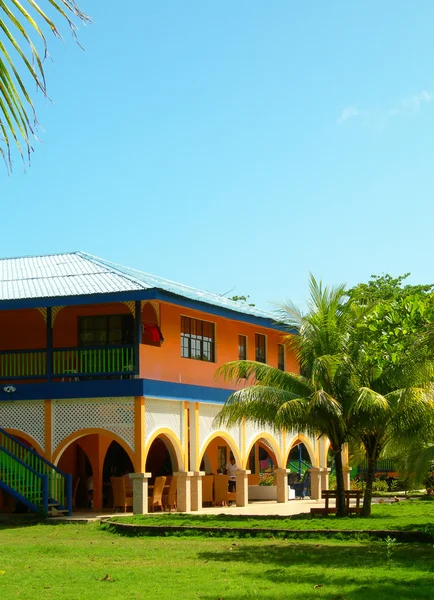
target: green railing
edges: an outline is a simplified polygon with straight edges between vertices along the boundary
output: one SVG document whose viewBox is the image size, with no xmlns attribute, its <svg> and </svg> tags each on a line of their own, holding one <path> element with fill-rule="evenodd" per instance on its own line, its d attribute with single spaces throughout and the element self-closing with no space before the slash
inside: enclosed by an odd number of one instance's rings
<svg viewBox="0 0 434 600">
<path fill-rule="evenodd" d="M 0 376 L 5 379 L 22 378 L 36 378 L 45 377 L 47 370 L 47 352 L 44 350 L 36 350 L 32 351 L 27 351 L 5 352 L 0 353 Z"/>
<path fill-rule="evenodd" d="M 122 346 L 109 346 L 90 348 L 56 348 L 52 350 L 51 376 L 64 379 L 73 380 L 80 376 L 107 375 L 131 375 L 135 373 L 136 362 L 134 345 Z M 48 358 L 50 354 L 45 350 L 35 350 L 5 351 L 0 352 L 0 379 L 6 380 L 21 379 L 39 379 L 48 377 Z"/>
<path fill-rule="evenodd" d="M 0 446 L 11 456 L 17 459 L 21 465 L 28 468 L 41 476 L 46 476 L 47 480 L 48 490 L 49 497 L 54 499 L 61 505 L 67 507 L 70 512 L 72 508 L 71 487 L 71 477 L 59 469 L 36 452 L 20 442 L 7 432 L 0 428 Z"/>
<path fill-rule="evenodd" d="M 19 459 L 6 449 L 0 445 L 0 480 L 9 490 L 14 496 L 24 501 L 29 507 L 35 511 L 40 510 L 48 515 L 48 504 L 49 486 L 48 475 L 41 474 Z"/>
<path fill-rule="evenodd" d="M 53 350 L 53 376 L 72 377 L 81 375 L 83 376 L 97 374 L 109 375 L 112 374 L 133 374 L 135 371 L 135 347 L 132 345 L 128 346 L 109 346 L 94 348 L 89 348 L 79 349 L 75 348 L 57 349 Z"/>
</svg>

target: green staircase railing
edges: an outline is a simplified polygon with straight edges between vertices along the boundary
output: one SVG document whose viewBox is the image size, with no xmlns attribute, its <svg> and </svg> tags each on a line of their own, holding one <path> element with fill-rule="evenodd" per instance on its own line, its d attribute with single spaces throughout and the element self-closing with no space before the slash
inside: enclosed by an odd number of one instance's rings
<svg viewBox="0 0 434 600">
<path fill-rule="evenodd" d="M 20 500 L 32 510 L 39 510 L 48 515 L 50 506 L 57 506 L 72 514 L 72 482 L 71 475 L 63 472 L 36 452 L 22 443 L 4 430 L 0 428 L 0 483 L 8 487 L 7 491 L 13 495 L 21 496 Z M 43 492 L 46 486 L 46 494 Z"/>
</svg>

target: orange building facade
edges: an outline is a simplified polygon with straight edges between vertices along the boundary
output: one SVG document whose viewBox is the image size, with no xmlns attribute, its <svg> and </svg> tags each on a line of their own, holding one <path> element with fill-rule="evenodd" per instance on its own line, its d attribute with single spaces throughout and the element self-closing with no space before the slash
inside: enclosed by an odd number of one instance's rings
<svg viewBox="0 0 434 600">
<path fill-rule="evenodd" d="M 160 475 L 204 473 L 210 475 L 223 470 L 233 455 L 240 471 L 249 471 L 258 478 L 262 468 L 286 469 L 295 447 L 303 443 L 306 461 L 315 477 L 314 494 L 318 495 L 327 475 L 327 443 L 296 432 L 265 430 L 247 423 L 235 428 L 217 428 L 214 419 L 234 388 L 234 384 L 216 378 L 216 371 L 223 363 L 240 359 L 257 360 L 287 371 L 297 372 L 297 362 L 284 343 L 288 332 L 274 322 L 271 316 L 252 307 L 115 265 L 82 253 L 0 261 L 2 293 L 0 304 L 0 428 L 16 437 L 73 478 L 74 508 L 111 508 L 114 503 L 109 478 L 127 473 L 151 473 L 151 483 Z"/>
</svg>

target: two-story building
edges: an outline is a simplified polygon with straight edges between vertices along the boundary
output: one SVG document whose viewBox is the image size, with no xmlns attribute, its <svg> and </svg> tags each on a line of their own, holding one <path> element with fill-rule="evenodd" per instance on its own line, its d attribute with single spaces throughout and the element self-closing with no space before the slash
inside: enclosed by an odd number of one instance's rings
<svg viewBox="0 0 434 600">
<path fill-rule="evenodd" d="M 0 261 L 0 427 L 29 446 L 78 482 L 76 505 L 87 506 L 89 481 L 93 489 L 94 508 L 110 507 L 109 479 L 112 474 L 151 472 L 154 477 L 162 473 L 203 471 L 212 474 L 226 464 L 231 453 L 240 468 L 258 472 L 264 460 L 271 460 L 276 467 L 286 468 L 292 448 L 303 443 L 313 468 L 326 468 L 326 443 L 295 432 L 262 430 L 248 423 L 233 429 L 216 429 L 213 420 L 234 386 L 214 377 L 217 367 L 229 361 L 246 359 L 264 362 L 284 370 L 297 371 L 297 362 L 285 346 L 284 337 L 288 332 L 274 322 L 272 315 L 245 304 L 108 262 L 81 252 L 64 254 L 4 259 Z"/>
</svg>

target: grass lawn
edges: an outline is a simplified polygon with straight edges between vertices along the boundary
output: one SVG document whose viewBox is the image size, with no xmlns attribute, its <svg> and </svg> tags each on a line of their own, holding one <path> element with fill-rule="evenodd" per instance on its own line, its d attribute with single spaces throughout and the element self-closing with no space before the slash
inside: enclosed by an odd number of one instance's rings
<svg viewBox="0 0 434 600">
<path fill-rule="evenodd" d="M 434 587 L 434 550 L 431 544 L 397 545 L 388 559 L 386 542 L 364 543 L 333 541 L 309 542 L 259 539 L 239 540 L 192 537 L 186 538 L 133 538 L 111 534 L 96 524 L 84 525 L 38 525 L 1 527 L 0 532 L 0 600 L 20 599 L 25 600 L 113 600 L 177 599 L 234 600 L 257 598 L 262 600 L 311 599 L 346 600 L 410 600 L 431 598 Z"/>
<path fill-rule="evenodd" d="M 402 501 L 397 503 L 373 505 L 371 518 L 365 518 L 355 515 L 345 518 L 337 518 L 333 515 L 323 516 L 312 516 L 308 513 L 285 518 L 236 516 L 219 514 L 213 515 L 201 515 L 170 513 L 143 515 L 128 517 L 116 517 L 112 520 L 130 523 L 152 525 L 174 525 L 219 527 L 270 528 L 294 530 L 327 529 L 376 530 L 423 530 L 428 526 L 434 526 L 434 502 L 416 499 Z"/>
</svg>

